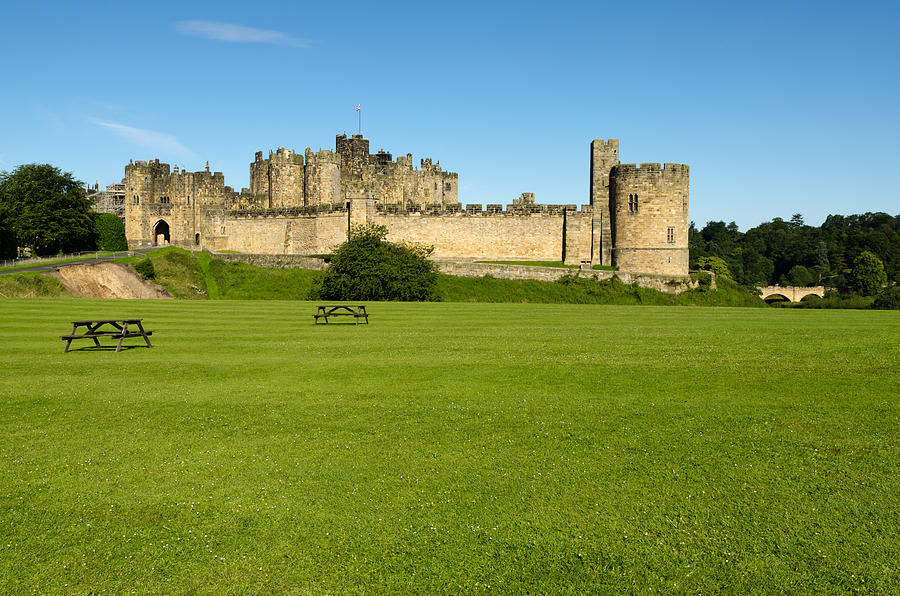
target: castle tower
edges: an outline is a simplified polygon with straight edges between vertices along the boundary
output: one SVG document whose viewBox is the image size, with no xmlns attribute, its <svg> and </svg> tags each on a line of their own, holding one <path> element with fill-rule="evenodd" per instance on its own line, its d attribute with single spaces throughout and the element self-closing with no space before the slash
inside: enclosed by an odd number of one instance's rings
<svg viewBox="0 0 900 596">
<path fill-rule="evenodd" d="M 305 202 L 304 185 L 304 160 L 302 155 L 296 154 L 290 150 L 281 147 L 275 152 L 270 152 L 268 159 L 263 160 L 261 151 L 256 152 L 254 161 L 250 165 L 250 193 L 255 199 L 260 200 L 265 208 L 278 208 L 303 206 Z"/>
<path fill-rule="evenodd" d="M 620 164 L 613 167 L 609 176 L 610 205 L 613 235 L 612 264 L 627 272 L 650 272 L 662 275 L 687 276 L 689 259 L 688 238 L 689 219 L 688 210 L 689 184 L 689 167 L 682 164 L 671 164 L 645 163 L 637 167 L 633 164 Z"/>
<path fill-rule="evenodd" d="M 304 173 L 303 156 L 298 155 L 287 149 L 279 147 L 277 151 L 269 156 L 268 180 L 269 184 L 269 208 L 297 207 L 305 205 L 304 196 Z"/>
<path fill-rule="evenodd" d="M 336 153 L 341 156 L 341 169 L 352 174 L 361 174 L 364 166 L 369 165 L 369 140 L 365 138 L 360 134 L 354 135 L 348 139 L 346 135 L 336 135 Z"/>
<path fill-rule="evenodd" d="M 591 143 L 590 174 L 590 204 L 593 208 L 593 223 L 591 261 L 606 265 L 612 265 L 612 237 L 610 207 L 609 178 L 611 169 L 619 163 L 619 139 L 594 139 Z"/>
<path fill-rule="evenodd" d="M 307 205 L 330 205 L 339 206 L 345 204 L 345 198 L 342 194 L 341 183 L 341 156 L 329 150 L 323 150 L 313 153 L 310 148 L 306 148 L 306 165 L 304 173 L 304 189 Z"/>
</svg>

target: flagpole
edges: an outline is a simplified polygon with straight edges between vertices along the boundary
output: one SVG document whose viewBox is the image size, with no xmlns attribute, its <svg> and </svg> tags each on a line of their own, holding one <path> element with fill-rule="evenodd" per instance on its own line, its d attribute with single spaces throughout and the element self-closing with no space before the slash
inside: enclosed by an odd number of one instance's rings
<svg viewBox="0 0 900 596">
<path fill-rule="evenodd" d="M 361 111 L 360 107 L 357 107 L 358 117 L 358 134 L 362 135 L 361 134 Z"/>
</svg>

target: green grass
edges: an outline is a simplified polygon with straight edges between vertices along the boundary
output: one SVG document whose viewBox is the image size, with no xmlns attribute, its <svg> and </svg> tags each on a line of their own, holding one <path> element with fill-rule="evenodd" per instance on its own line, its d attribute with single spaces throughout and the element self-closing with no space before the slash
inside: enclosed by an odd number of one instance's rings
<svg viewBox="0 0 900 596">
<path fill-rule="evenodd" d="M 721 280 L 715 293 L 702 288 L 676 296 L 611 280 L 598 282 L 593 280 L 568 278 L 555 282 L 504 280 L 486 276 L 482 278 L 468 278 L 440 275 L 438 293 L 444 302 L 514 302 L 596 304 L 700 305 L 709 306 L 764 306 L 764 302 L 728 280 Z M 322 272 L 298 269 L 279 270 L 221 261 L 203 252 L 191 253 L 184 250 L 171 247 L 150 253 L 159 283 L 168 289 L 174 297 L 190 299 L 271 299 L 306 300 L 313 294 L 322 277 Z M 133 262 L 135 259 L 121 259 L 120 262 Z"/>
<path fill-rule="evenodd" d="M 8 274 L 0 276 L 0 298 L 23 297 L 27 298 L 34 297 L 60 297 L 68 295 L 59 279 L 55 277 L 38 273 L 20 273 L 16 274 Z"/>
<path fill-rule="evenodd" d="M 438 292 L 442 300 L 453 302 L 517 302 L 583 304 L 617 304 L 735 306 L 765 306 L 765 302 L 728 280 L 718 283 L 718 291 L 711 291 L 701 288 L 674 295 L 620 282 L 616 279 L 600 281 L 581 278 L 567 277 L 555 282 L 547 282 L 532 280 L 504 280 L 487 276 L 480 278 L 470 278 L 441 275 L 439 279 Z"/>
<path fill-rule="evenodd" d="M 0 593 L 460 593 L 615 593 L 650 592 L 749 593 L 893 593 L 900 582 L 897 553 L 900 548 L 900 316 L 891 311 L 671 308 L 544 304 L 370 303 L 370 325 L 312 325 L 315 303 L 267 301 L 0 300 L 0 529 Z M 153 332 L 154 349 L 61 352 L 69 320 L 140 315 Z"/>
</svg>

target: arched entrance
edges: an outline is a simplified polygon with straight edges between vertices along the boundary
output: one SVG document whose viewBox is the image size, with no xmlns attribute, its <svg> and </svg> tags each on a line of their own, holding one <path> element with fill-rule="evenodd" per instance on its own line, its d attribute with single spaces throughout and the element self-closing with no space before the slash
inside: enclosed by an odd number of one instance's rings
<svg viewBox="0 0 900 596">
<path fill-rule="evenodd" d="M 199 246 L 200 244 L 200 233 L 196 233 L 195 236 L 194 242 L 196 246 Z"/>
<path fill-rule="evenodd" d="M 170 244 L 170 228 L 168 223 L 164 220 L 159 220 L 154 226 L 154 246 Z"/>
</svg>

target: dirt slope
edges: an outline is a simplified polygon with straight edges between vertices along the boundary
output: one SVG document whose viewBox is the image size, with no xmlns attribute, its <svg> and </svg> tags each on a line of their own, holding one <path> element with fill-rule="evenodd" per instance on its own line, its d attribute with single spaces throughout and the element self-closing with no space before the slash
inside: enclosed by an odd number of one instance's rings
<svg viewBox="0 0 900 596">
<path fill-rule="evenodd" d="M 92 298 L 147 298 L 172 299 L 171 295 L 161 286 L 144 280 L 129 268 L 121 264 L 106 262 L 89 265 L 75 265 L 60 267 L 56 273 L 66 289 L 74 296 Z"/>
</svg>

